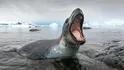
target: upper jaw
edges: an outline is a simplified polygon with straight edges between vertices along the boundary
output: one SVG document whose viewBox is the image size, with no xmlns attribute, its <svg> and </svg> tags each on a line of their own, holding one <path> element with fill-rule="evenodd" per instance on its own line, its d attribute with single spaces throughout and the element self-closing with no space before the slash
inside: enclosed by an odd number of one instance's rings
<svg viewBox="0 0 124 70">
<path fill-rule="evenodd" d="M 78 8 L 74 10 L 69 18 L 69 21 L 68 21 L 70 25 L 73 21 L 74 19 L 77 15 L 82 15 L 82 17 L 83 21 L 82 22 L 84 21 L 84 17 L 83 13 L 81 9 Z"/>
</svg>

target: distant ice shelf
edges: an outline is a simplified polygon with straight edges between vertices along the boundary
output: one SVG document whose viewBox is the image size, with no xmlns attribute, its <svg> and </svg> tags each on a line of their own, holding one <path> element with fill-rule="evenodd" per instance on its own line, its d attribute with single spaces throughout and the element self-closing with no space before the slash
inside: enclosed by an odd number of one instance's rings
<svg viewBox="0 0 124 70">
<path fill-rule="evenodd" d="M 37 25 L 31 23 L 23 22 L 16 22 L 14 23 L 0 23 L 0 27 L 5 27 L 18 28 L 24 28 L 22 27 L 27 28 L 37 27 Z"/>
</svg>

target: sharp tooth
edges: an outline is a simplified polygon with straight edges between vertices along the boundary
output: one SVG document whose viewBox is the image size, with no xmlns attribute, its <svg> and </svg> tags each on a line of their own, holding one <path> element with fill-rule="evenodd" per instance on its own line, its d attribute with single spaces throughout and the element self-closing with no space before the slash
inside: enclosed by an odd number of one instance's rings
<svg viewBox="0 0 124 70">
<path fill-rule="evenodd" d="M 82 19 L 82 16 L 79 18 Z"/>
</svg>

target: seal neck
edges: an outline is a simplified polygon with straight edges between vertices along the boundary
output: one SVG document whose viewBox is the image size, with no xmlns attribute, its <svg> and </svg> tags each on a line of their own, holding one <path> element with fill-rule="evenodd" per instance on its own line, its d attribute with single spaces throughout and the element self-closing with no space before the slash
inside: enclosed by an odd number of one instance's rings
<svg viewBox="0 0 124 70">
<path fill-rule="evenodd" d="M 76 44 L 69 41 L 67 39 L 65 36 L 61 35 L 58 39 L 59 40 L 59 44 L 61 44 L 65 46 L 66 47 L 76 46 L 80 46 L 80 44 Z"/>
</svg>

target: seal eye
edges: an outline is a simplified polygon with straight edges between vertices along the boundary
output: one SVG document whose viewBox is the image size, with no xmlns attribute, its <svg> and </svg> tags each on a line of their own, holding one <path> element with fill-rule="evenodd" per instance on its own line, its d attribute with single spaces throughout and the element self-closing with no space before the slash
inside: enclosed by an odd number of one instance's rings
<svg viewBox="0 0 124 70">
<path fill-rule="evenodd" d="M 75 37 L 77 41 L 84 41 L 85 39 L 82 33 L 82 26 L 81 26 L 83 22 L 82 23 L 83 18 L 82 15 L 77 15 L 74 19 L 71 25 L 71 32 L 74 37 Z"/>
</svg>

